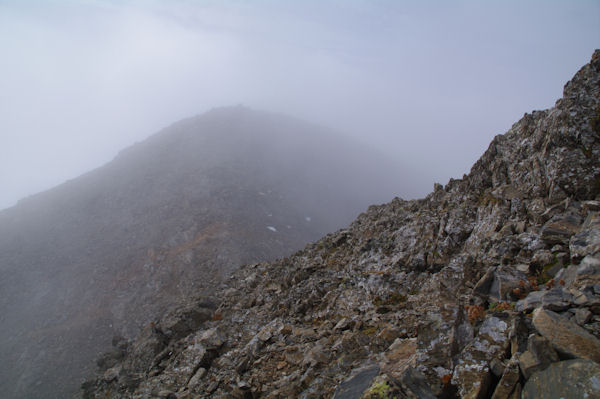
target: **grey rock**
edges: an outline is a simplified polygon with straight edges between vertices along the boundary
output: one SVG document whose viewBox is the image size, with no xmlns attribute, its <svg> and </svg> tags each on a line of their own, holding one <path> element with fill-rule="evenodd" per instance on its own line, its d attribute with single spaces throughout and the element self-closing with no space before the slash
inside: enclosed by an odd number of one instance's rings
<svg viewBox="0 0 600 399">
<path fill-rule="evenodd" d="M 334 327 L 334 330 L 343 330 L 350 329 L 354 326 L 355 322 L 346 318 L 342 318 Z"/>
<path fill-rule="evenodd" d="M 496 268 L 491 266 L 486 272 L 479 280 L 474 287 L 472 291 L 474 295 L 481 295 L 487 297 L 489 294 L 491 288 L 494 281 L 494 275 Z"/>
<path fill-rule="evenodd" d="M 532 291 L 523 299 L 518 301 L 515 306 L 515 310 L 521 312 L 523 311 L 528 312 L 532 310 L 541 306 L 543 298 L 546 294 L 545 291 Z"/>
<path fill-rule="evenodd" d="M 522 399 L 540 399 L 563 398 L 596 398 L 600 397 L 600 365 L 592 361 L 585 359 L 575 359 L 554 363 L 544 370 L 539 371 L 532 375 L 523 388 Z"/>
<path fill-rule="evenodd" d="M 519 369 L 519 365 L 517 359 L 511 359 L 511 360 L 506 367 L 504 372 L 497 386 L 492 395 L 491 399 L 509 399 L 519 381 L 520 376 Z"/>
<path fill-rule="evenodd" d="M 219 349 L 226 341 L 225 335 L 221 332 L 219 328 L 216 327 L 203 331 L 199 337 L 198 340 L 206 349 L 210 351 Z"/>
<path fill-rule="evenodd" d="M 533 323 L 538 332 L 547 339 L 558 352 L 567 356 L 584 358 L 600 362 L 600 341 L 589 333 L 584 329 L 562 316 L 551 311 L 539 308 L 534 312 Z"/>
<path fill-rule="evenodd" d="M 198 369 L 190 379 L 187 385 L 190 387 L 194 387 L 198 385 L 203 377 L 206 375 L 207 370 L 203 367 L 199 367 Z"/>
<path fill-rule="evenodd" d="M 588 322 L 591 318 L 592 314 L 588 309 L 584 308 L 577 308 L 575 311 L 575 320 L 578 325 L 582 326 Z"/>
<path fill-rule="evenodd" d="M 496 300 L 505 300 L 510 299 L 510 295 L 513 289 L 519 288 L 521 281 L 526 281 L 527 276 L 511 266 L 498 266 L 494 272 L 494 278 L 489 291 L 490 297 Z"/>
<path fill-rule="evenodd" d="M 334 399 L 359 399 L 366 390 L 370 387 L 372 382 L 379 373 L 379 367 L 375 365 L 369 365 L 353 370 L 351 377 L 342 382 L 335 392 L 333 396 Z"/>
<path fill-rule="evenodd" d="M 544 225 L 541 231 L 541 238 L 547 243 L 551 245 L 554 244 L 568 243 L 571 236 L 578 232 L 582 221 L 580 217 L 576 215 L 556 215 Z"/>
<path fill-rule="evenodd" d="M 549 366 L 551 363 L 559 361 L 559 357 L 547 339 L 534 334 L 529 337 L 527 350 L 518 356 L 519 365 L 522 373 L 527 380 L 535 371 L 542 370 Z"/>
<path fill-rule="evenodd" d="M 569 307 L 573 301 L 573 295 L 563 290 L 560 286 L 556 286 L 556 287 L 546 291 L 543 291 L 542 301 L 542 308 L 557 312 L 563 311 L 569 308 Z"/>
<path fill-rule="evenodd" d="M 576 234 L 570 239 L 569 246 L 572 259 L 577 261 L 588 255 L 594 255 L 600 253 L 600 215 L 597 211 L 593 213 L 589 214 L 584 223 L 580 232 Z"/>
<path fill-rule="evenodd" d="M 510 330 L 508 324 L 504 321 L 496 317 L 490 317 L 486 317 L 480 328 L 477 337 L 463 351 L 454 369 L 452 377 L 452 384 L 457 386 L 459 394 L 464 398 L 478 398 L 487 393 L 490 387 L 492 379 L 489 363 L 493 358 L 500 359 L 511 344 L 508 335 Z"/>
<path fill-rule="evenodd" d="M 524 299 L 518 301 L 515 306 L 515 310 L 528 312 L 539 307 L 559 312 L 568 309 L 575 300 L 572 294 L 565 291 L 561 286 L 557 286 L 549 290 L 537 291 L 530 292 Z"/>
<path fill-rule="evenodd" d="M 409 368 L 401 375 L 400 383 L 404 395 L 409 398 L 430 399 L 435 399 L 436 397 L 430 387 L 424 375 L 414 368 Z"/>
</svg>

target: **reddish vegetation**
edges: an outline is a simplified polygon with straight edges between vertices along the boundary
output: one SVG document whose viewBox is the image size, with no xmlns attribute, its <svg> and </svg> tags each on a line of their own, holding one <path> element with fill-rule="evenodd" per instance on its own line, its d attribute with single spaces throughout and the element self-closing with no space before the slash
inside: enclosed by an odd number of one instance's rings
<svg viewBox="0 0 600 399">
<path fill-rule="evenodd" d="M 537 291 L 539 290 L 539 286 L 538 286 L 536 277 L 534 276 L 529 276 L 528 279 L 529 282 L 532 289 L 532 290 Z"/>
<path fill-rule="evenodd" d="M 445 387 L 449 385 L 451 381 L 452 375 L 450 374 L 446 374 L 441 377 L 441 380 L 444 386 Z"/>
<path fill-rule="evenodd" d="M 465 307 L 469 321 L 472 324 L 479 320 L 482 320 L 484 316 L 484 309 L 482 306 L 476 305 L 466 305 Z"/>
</svg>

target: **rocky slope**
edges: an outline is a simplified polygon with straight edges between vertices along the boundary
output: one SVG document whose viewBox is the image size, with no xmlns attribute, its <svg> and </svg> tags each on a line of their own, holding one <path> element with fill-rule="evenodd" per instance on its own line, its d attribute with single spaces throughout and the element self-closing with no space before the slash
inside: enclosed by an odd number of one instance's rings
<svg viewBox="0 0 600 399">
<path fill-rule="evenodd" d="M 551 109 L 527 114 L 505 134 L 497 136 L 467 176 L 436 187 L 425 199 L 410 201 L 398 199 L 381 206 L 372 206 L 347 228 L 329 235 L 289 257 L 268 263 L 253 263 L 236 271 L 213 297 L 198 297 L 146 327 L 135 341 L 115 340 L 113 351 L 102 357 L 98 377 L 83 384 L 83 398 L 319 398 L 323 397 L 346 398 L 495 398 L 600 397 L 600 51 L 595 52 L 590 63 L 582 68 L 564 88 L 564 97 Z"/>
<path fill-rule="evenodd" d="M 272 259 L 289 254 L 315 239 L 350 222 L 373 201 L 386 201 L 394 197 L 386 178 L 374 178 L 376 171 L 388 168 L 390 178 L 402 180 L 397 170 L 380 156 L 329 131 L 291 118 L 249 110 L 243 107 L 222 108 L 174 124 L 146 140 L 121 152 L 111 163 L 49 191 L 24 200 L 16 207 L 0 212 L 0 360 L 0 397 L 5 398 L 63 398 L 77 390 L 84 376 L 94 375 L 94 358 L 109 349 L 112 336 L 134 337 L 146 323 L 191 295 L 212 293 L 219 283 L 241 264 Z"/>
</svg>

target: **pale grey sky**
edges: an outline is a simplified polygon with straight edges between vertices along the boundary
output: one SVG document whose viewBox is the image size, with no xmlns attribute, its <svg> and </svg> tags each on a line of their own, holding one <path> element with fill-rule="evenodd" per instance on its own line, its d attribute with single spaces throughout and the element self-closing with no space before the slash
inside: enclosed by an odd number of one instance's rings
<svg viewBox="0 0 600 399">
<path fill-rule="evenodd" d="M 291 1 L 163 1 L 74 1 L 0 1 L 0 209 L 13 205 L 18 199 L 49 188 L 110 161 L 119 150 L 184 117 L 195 115 L 217 106 L 243 104 L 253 108 L 286 113 L 344 131 L 379 148 L 422 172 L 425 180 L 418 185 L 424 195 L 434 182 L 446 183 L 449 177 L 461 177 L 486 148 L 492 137 L 505 131 L 526 112 L 549 107 L 561 96 L 563 86 L 600 44 L 600 1 L 387 1 L 383 0 Z"/>
</svg>

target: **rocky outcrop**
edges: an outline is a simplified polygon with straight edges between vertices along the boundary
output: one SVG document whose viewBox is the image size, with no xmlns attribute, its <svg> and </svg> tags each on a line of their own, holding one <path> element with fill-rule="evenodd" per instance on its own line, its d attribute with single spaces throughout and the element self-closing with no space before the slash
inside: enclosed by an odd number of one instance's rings
<svg viewBox="0 0 600 399">
<path fill-rule="evenodd" d="M 289 257 L 274 262 L 249 264 L 235 272 L 214 295 L 219 304 L 210 318 L 185 334 L 173 334 L 162 320 L 130 344 L 124 358 L 109 371 L 101 369 L 98 377 L 83 384 L 84 398 L 190 398 L 201 397 L 228 398 L 393 398 L 492 398 L 547 397 L 565 374 L 578 390 L 561 392 L 599 396 L 596 350 L 600 333 L 600 253 L 598 249 L 598 220 L 600 188 L 600 51 L 595 52 L 590 63 L 582 68 L 564 88 L 564 97 L 551 109 L 527 114 L 504 135 L 496 137 L 468 175 L 435 188 L 425 199 L 410 201 L 398 199 L 381 206 L 372 206 L 345 230 L 337 231 Z M 201 343 L 204 335 L 218 334 L 217 344 Z"/>
</svg>

